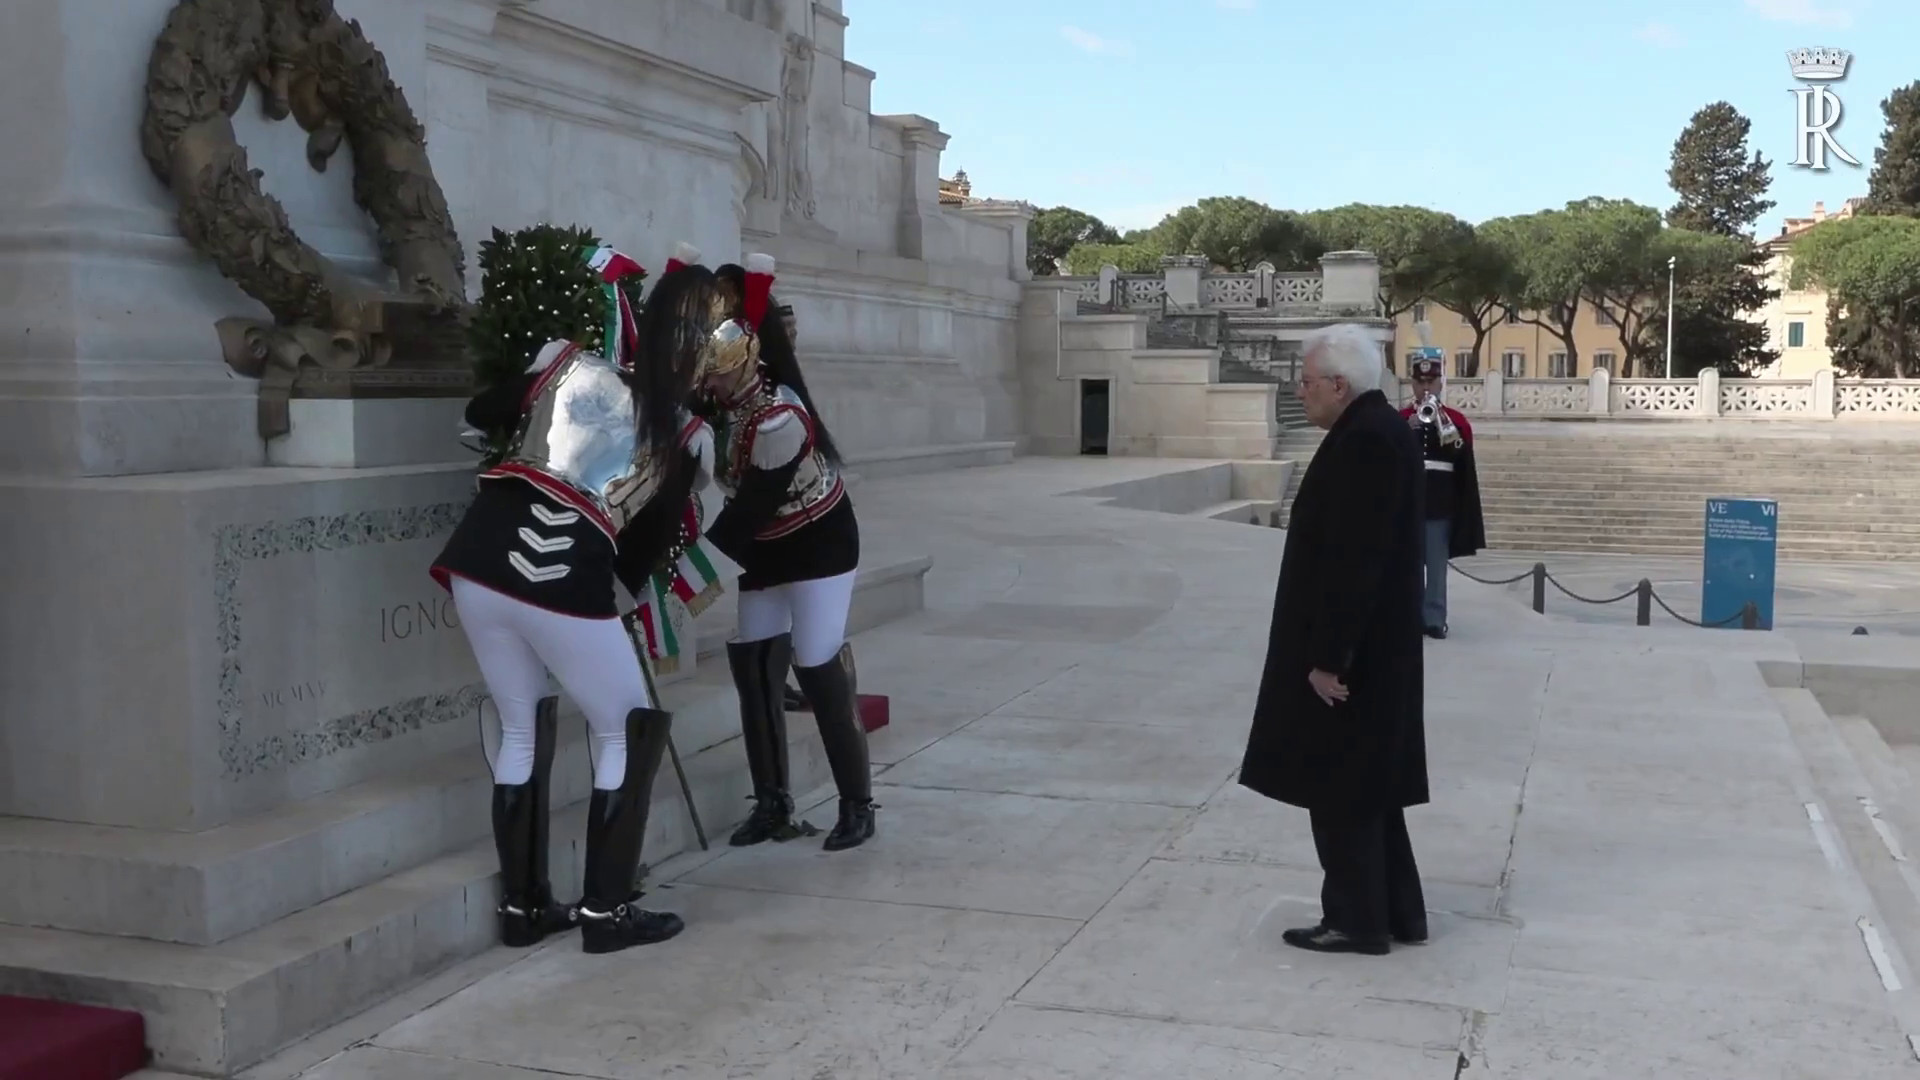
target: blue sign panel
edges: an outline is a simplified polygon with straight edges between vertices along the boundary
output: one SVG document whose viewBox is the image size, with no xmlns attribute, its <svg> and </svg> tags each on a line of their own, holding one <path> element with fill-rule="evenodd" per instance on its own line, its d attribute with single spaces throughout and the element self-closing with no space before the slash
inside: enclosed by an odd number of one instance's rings
<svg viewBox="0 0 1920 1080">
<path fill-rule="evenodd" d="M 1729 628 L 1740 629 L 1739 613 L 1749 601 L 1757 607 L 1760 629 L 1773 628 L 1778 514 L 1774 499 L 1716 499 L 1707 501 L 1704 528 L 1701 622 L 1711 625 L 1724 623 Z"/>
</svg>

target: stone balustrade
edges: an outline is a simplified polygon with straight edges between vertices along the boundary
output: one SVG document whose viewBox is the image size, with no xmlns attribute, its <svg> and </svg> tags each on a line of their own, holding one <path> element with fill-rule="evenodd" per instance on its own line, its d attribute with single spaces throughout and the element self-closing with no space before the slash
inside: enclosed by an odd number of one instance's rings
<svg viewBox="0 0 1920 1080">
<path fill-rule="evenodd" d="M 1446 402 L 1471 417 L 1509 417 L 1519 419 L 1634 419 L 1835 420 L 1920 420 L 1920 380 L 1847 379 L 1831 371 L 1817 372 L 1811 379 L 1760 379 L 1726 378 L 1711 369 L 1689 379 L 1618 379 L 1600 369 L 1583 379 L 1511 379 L 1493 371 L 1482 377 L 1448 377 Z M 1411 400 L 1411 386 L 1402 379 L 1400 389 L 1402 401 Z"/>
<path fill-rule="evenodd" d="M 1110 264 L 1095 276 L 1064 276 L 1055 280 L 1072 288 L 1075 296 L 1083 302 L 1127 311 L 1204 309 L 1209 311 L 1316 315 L 1334 308 L 1353 315 L 1377 315 L 1378 264 L 1370 253 L 1336 251 L 1323 258 L 1321 271 L 1281 272 L 1265 261 L 1246 273 L 1210 272 L 1206 259 L 1196 256 L 1170 256 L 1157 273 L 1123 273 Z"/>
</svg>

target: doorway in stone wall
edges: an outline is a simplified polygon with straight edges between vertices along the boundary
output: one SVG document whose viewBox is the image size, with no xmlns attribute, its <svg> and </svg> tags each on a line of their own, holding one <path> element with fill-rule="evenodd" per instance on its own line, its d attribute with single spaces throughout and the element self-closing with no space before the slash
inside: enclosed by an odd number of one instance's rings
<svg viewBox="0 0 1920 1080">
<path fill-rule="evenodd" d="M 1080 454 L 1107 456 L 1110 424 L 1110 379 L 1081 379 L 1080 384 Z"/>
</svg>

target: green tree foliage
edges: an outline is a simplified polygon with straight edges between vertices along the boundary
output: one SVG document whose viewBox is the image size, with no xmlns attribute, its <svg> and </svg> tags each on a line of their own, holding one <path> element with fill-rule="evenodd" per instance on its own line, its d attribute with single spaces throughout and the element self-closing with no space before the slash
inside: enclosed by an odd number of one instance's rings
<svg viewBox="0 0 1920 1080">
<path fill-rule="evenodd" d="M 1790 287 L 1798 289 L 1815 286 L 1829 293 L 1831 307 L 1842 311 L 1844 338 L 1833 342 L 1836 364 L 1850 373 L 1871 377 L 1914 378 L 1920 347 L 1920 218 L 1908 216 L 1861 215 L 1819 224 L 1795 241 L 1791 249 Z"/>
<path fill-rule="evenodd" d="M 1773 362 L 1779 352 L 1768 348 L 1766 326 L 1741 314 L 1754 311 L 1778 295 L 1763 275 L 1766 254 L 1743 239 L 1668 229 L 1669 246 L 1679 257 L 1675 276 L 1673 376 L 1689 377 L 1711 368 L 1732 376 L 1746 376 Z M 1664 365 L 1667 324 L 1663 314 L 1645 322 L 1643 355 L 1648 363 Z"/>
<path fill-rule="evenodd" d="M 1883 307 L 1873 296 L 1881 290 L 1857 288 L 1849 293 L 1830 288 L 1827 336 L 1835 365 L 1842 370 L 1871 377 L 1910 371 L 1910 360 L 1916 351 L 1910 312 Z M 1920 217 L 1920 82 L 1894 91 L 1881 104 L 1885 125 L 1868 182 L 1868 193 L 1858 213 L 1867 217 Z M 1810 250 L 1816 252 L 1869 234 L 1843 230 L 1831 232 Z M 1861 250 L 1887 252 L 1884 238 Z M 1840 276 L 1858 285 L 1864 283 L 1850 271 Z M 1827 222 L 1811 230 L 1809 235 L 1841 222 Z"/>
<path fill-rule="evenodd" d="M 1481 224 L 1476 232 L 1497 250 L 1511 269 L 1504 306 L 1524 322 L 1540 327 L 1560 340 L 1572 363 L 1579 361 L 1573 332 L 1581 298 L 1596 273 L 1597 262 L 1584 247 L 1584 239 L 1565 211 L 1546 210 L 1531 214 L 1497 218 Z"/>
<path fill-rule="evenodd" d="M 1679 280 L 1727 282 L 1751 252 L 1751 244 L 1738 237 L 1663 226 L 1657 210 L 1628 201 L 1591 198 L 1569 205 L 1566 212 L 1568 224 L 1587 246 L 1590 260 L 1586 293 L 1591 302 L 1603 305 L 1611 315 L 1623 355 L 1622 377 L 1630 377 L 1637 371 L 1663 374 L 1664 332 L 1668 306 L 1669 260 L 1673 261 L 1672 279 L 1677 287 Z M 1676 354 L 1676 375 L 1682 374 Z"/>
<path fill-rule="evenodd" d="M 1204 256 L 1215 266 L 1231 272 L 1247 272 L 1264 261 L 1283 271 L 1311 268 L 1323 250 L 1301 216 L 1245 197 L 1214 197 L 1202 199 L 1166 217 L 1148 233 L 1143 242 L 1168 254 L 1192 254 Z"/>
<path fill-rule="evenodd" d="M 1477 233 L 1457 252 L 1455 263 L 1455 272 L 1433 290 L 1430 300 L 1459 315 L 1475 333 L 1469 368 L 1458 373 L 1464 377 L 1477 377 L 1486 339 L 1505 316 L 1505 298 L 1514 293 L 1512 264 L 1505 251 Z"/>
<path fill-rule="evenodd" d="M 481 291 L 468 331 L 477 385 L 484 387 L 524 372 L 540 349 L 551 340 L 569 340 L 596 351 L 602 346 L 609 304 L 599 277 L 585 260 L 602 242 L 587 228 L 542 224 L 508 233 L 497 229 L 480 245 Z M 643 274 L 630 274 L 619 282 L 637 312 Z M 487 432 L 488 440 L 497 453 L 511 432 Z"/>
<path fill-rule="evenodd" d="M 1361 250 L 1372 252 L 1380 259 L 1381 301 L 1391 319 L 1444 286 L 1457 271 L 1459 259 L 1473 242 L 1473 227 L 1453 215 L 1416 206 L 1383 206 L 1353 204 L 1306 214 L 1306 224 L 1317 241 L 1320 251 Z"/>
<path fill-rule="evenodd" d="M 1066 256 L 1065 263 L 1069 274 L 1077 276 L 1096 276 L 1103 266 L 1111 264 L 1123 273 L 1151 273 L 1159 270 L 1161 257 L 1167 253 L 1149 239 L 1130 243 L 1093 243 L 1076 245 Z"/>
<path fill-rule="evenodd" d="M 1881 104 L 1886 124 L 1880 148 L 1876 150 L 1864 209 L 1868 214 L 1920 216 L 1920 81 L 1892 92 Z"/>
<path fill-rule="evenodd" d="M 1743 258 L 1748 246 L 1738 239 L 1663 227 L 1658 210 L 1629 201 L 1593 197 L 1571 202 L 1561 209 L 1492 220 L 1480 226 L 1479 235 L 1508 261 L 1504 306 L 1518 313 L 1521 321 L 1540 327 L 1558 339 L 1575 371 L 1579 370 L 1575 333 L 1582 301 L 1602 305 L 1612 317 L 1623 354 L 1619 375 L 1626 377 L 1661 355 L 1661 341 L 1653 331 L 1666 321 L 1668 258 L 1677 260 L 1677 275 L 1723 273 Z"/>
<path fill-rule="evenodd" d="M 1694 114 L 1673 145 L 1667 180 L 1679 198 L 1665 216 L 1668 226 L 1729 237 L 1750 236 L 1758 219 L 1776 204 L 1765 197 L 1770 187 L 1770 165 L 1758 151 L 1747 152 L 1750 121 L 1725 101 L 1705 105 Z"/>
<path fill-rule="evenodd" d="M 1076 246 L 1084 244 L 1112 245 L 1121 242 L 1118 232 L 1091 214 L 1066 206 L 1056 206 L 1038 212 L 1028 225 L 1028 265 L 1034 276 L 1056 275 L 1059 266 Z"/>
<path fill-rule="evenodd" d="M 1676 284 L 1674 323 L 1674 375 L 1691 375 L 1709 367 L 1734 375 L 1748 374 L 1776 360 L 1778 352 L 1767 347 L 1765 326 L 1745 316 L 1779 296 L 1766 282 L 1766 252 L 1752 243 L 1752 232 L 1760 216 L 1776 204 L 1765 197 L 1770 185 L 1770 164 L 1756 151 L 1748 153 L 1749 120 L 1724 101 L 1698 109 L 1673 146 L 1667 178 L 1679 197 L 1665 218 L 1669 227 L 1742 241 L 1740 257 L 1729 264 L 1722 250 L 1689 266 L 1683 258 Z M 1657 319 L 1648 329 L 1649 352 L 1657 357 L 1665 352 L 1666 321 Z"/>
</svg>

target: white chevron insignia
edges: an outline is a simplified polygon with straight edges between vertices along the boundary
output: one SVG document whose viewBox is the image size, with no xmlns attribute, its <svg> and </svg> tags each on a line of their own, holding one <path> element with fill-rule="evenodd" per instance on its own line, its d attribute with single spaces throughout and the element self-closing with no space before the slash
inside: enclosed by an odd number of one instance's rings
<svg viewBox="0 0 1920 1080">
<path fill-rule="evenodd" d="M 572 511 L 553 511 L 538 503 L 532 503 L 530 508 L 534 517 L 543 525 L 550 527 L 563 527 L 573 524 L 579 520 L 580 516 L 578 512 Z"/>
<path fill-rule="evenodd" d="M 550 538 L 542 536 L 530 528 L 523 526 L 517 530 L 519 538 L 531 551 L 541 554 L 549 554 L 569 549 L 575 542 L 572 537 L 562 536 Z"/>
<path fill-rule="evenodd" d="M 566 576 L 572 568 L 565 564 L 557 564 L 546 566 L 536 566 L 518 551 L 509 551 L 508 559 L 513 568 L 529 581 L 535 583 L 545 583 L 558 580 Z"/>
</svg>

